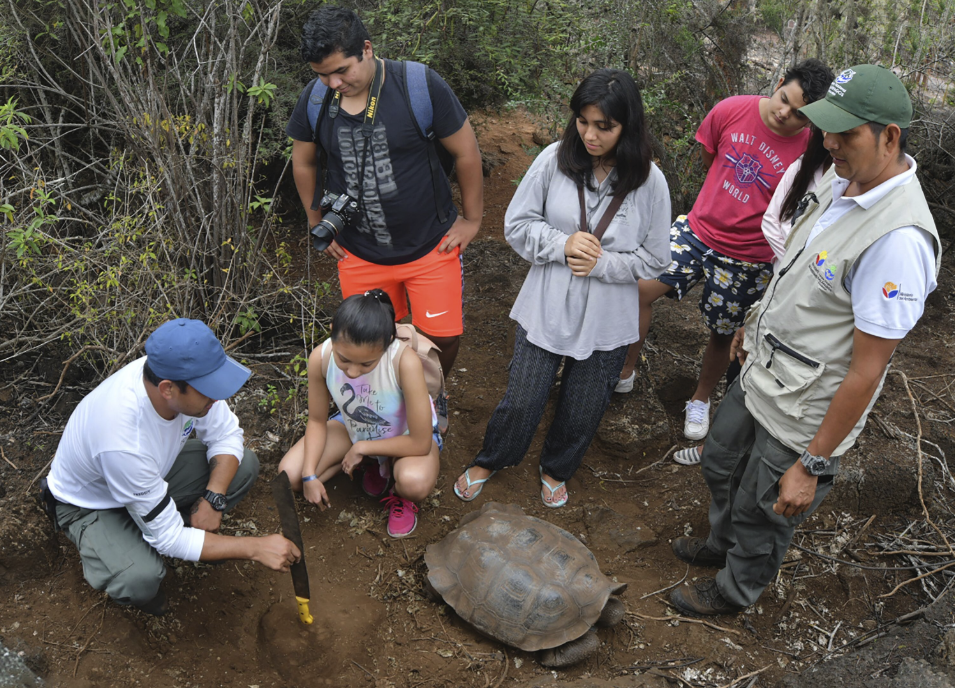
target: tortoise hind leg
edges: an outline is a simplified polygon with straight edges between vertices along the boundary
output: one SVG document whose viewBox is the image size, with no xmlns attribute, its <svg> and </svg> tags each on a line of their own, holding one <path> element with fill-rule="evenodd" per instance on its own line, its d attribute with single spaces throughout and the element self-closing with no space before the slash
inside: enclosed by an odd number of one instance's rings
<svg viewBox="0 0 955 688">
<path fill-rule="evenodd" d="M 546 667 L 557 668 L 569 666 L 578 662 L 594 653 L 598 649 L 600 642 L 595 631 L 592 627 L 588 632 L 579 638 L 554 648 L 541 650 L 539 656 L 540 663 Z"/>
<path fill-rule="evenodd" d="M 596 620 L 595 625 L 599 627 L 608 627 L 613 626 L 620 622 L 624 617 L 626 613 L 626 608 L 623 602 L 619 598 L 611 596 L 607 601 L 600 617 Z"/>
</svg>

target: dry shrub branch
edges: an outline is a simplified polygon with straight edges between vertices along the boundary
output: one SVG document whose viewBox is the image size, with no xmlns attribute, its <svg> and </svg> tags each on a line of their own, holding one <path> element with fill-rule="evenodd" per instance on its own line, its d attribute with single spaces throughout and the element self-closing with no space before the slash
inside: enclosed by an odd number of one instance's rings
<svg viewBox="0 0 955 688">
<path fill-rule="evenodd" d="M 276 237 L 273 203 L 285 172 L 270 173 L 258 151 L 276 86 L 266 81 L 270 53 L 279 33 L 282 2 L 183 2 L 179 0 L 72 0 L 62 7 L 62 20 L 51 26 L 50 16 L 38 17 L 36 3 L 5 0 L 16 35 L 16 65 L 0 88 L 15 89 L 24 105 L 10 104 L 9 126 L 19 127 L 0 151 L 0 199 L 7 220 L 0 248 L 0 319 L 5 335 L 0 343 L 0 361 L 7 361 L 63 339 L 72 350 L 84 350 L 100 372 L 108 372 L 138 353 L 145 333 L 173 315 L 201 318 L 217 330 L 225 343 L 272 324 L 315 319 L 307 289 L 289 277 L 290 252 Z"/>
</svg>

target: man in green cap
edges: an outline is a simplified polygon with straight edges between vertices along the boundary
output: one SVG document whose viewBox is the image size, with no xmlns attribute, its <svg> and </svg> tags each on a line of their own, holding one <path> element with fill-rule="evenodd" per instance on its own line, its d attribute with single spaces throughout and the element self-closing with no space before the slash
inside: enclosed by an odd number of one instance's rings
<svg viewBox="0 0 955 688">
<path fill-rule="evenodd" d="M 806 195 L 797 211 L 788 249 L 761 301 L 754 306 L 734 340 L 731 356 L 738 356 L 744 368 L 718 409 L 703 452 L 702 469 L 711 493 L 708 538 L 679 537 L 671 543 L 675 554 L 688 563 L 720 568 L 716 576 L 675 590 L 670 599 L 681 610 L 696 614 L 729 614 L 754 603 L 777 574 L 797 526 L 815 510 L 831 488 L 842 455 L 852 446 L 881 390 L 891 355 L 923 313 L 925 297 L 935 289 L 941 251 L 936 227 L 916 176 L 916 161 L 904 152 L 913 109 L 904 85 L 891 71 L 870 64 L 844 70 L 831 85 L 825 98 L 800 109 L 825 135 L 824 144 L 834 160 L 815 193 Z"/>
</svg>

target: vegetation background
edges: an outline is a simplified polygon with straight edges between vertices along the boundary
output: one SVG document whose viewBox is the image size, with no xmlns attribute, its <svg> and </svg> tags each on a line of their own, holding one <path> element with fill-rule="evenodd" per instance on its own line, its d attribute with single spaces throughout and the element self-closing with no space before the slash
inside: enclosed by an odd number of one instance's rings
<svg viewBox="0 0 955 688">
<path fill-rule="evenodd" d="M 328 286 L 310 279 L 309 256 L 300 242 L 305 227 L 289 171 L 290 144 L 283 130 L 295 101 L 311 75 L 298 54 L 299 27 L 318 3 L 295 0 L 7 0 L 0 28 L 0 365 L 20 361 L 28 375 L 52 351 L 95 379 L 112 371 L 140 353 L 145 335 L 167 317 L 188 315 L 210 322 L 230 348 L 239 348 L 254 334 L 292 333 L 306 348 L 323 332 L 316 299 Z M 631 70 L 643 90 L 659 163 L 668 178 L 676 212 L 689 210 L 703 176 L 692 134 L 708 109 L 721 98 L 738 93 L 768 93 L 786 66 L 801 58 L 816 55 L 838 69 L 867 61 L 896 69 L 909 88 L 917 107 L 911 140 L 926 190 L 947 244 L 951 241 L 953 158 L 953 0 L 361 0 L 343 3 L 360 11 L 381 55 L 425 61 L 447 79 L 468 110 L 525 107 L 539 114 L 555 137 L 568 116 L 562 107 L 580 78 L 601 65 Z"/>
</svg>

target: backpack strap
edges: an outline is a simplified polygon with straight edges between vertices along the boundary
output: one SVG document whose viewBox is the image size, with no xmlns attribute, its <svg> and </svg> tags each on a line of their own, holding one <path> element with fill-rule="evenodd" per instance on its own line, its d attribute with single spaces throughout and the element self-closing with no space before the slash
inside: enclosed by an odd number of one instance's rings
<svg viewBox="0 0 955 688">
<path fill-rule="evenodd" d="M 313 141 L 317 147 L 317 182 L 311 207 L 312 210 L 319 210 L 321 197 L 324 186 L 324 173 L 325 161 L 327 153 L 320 140 L 319 127 L 322 116 L 327 109 L 328 103 L 334 92 L 323 83 L 320 78 L 316 77 L 313 82 L 307 105 L 307 118 L 313 133 Z"/>
<path fill-rule="evenodd" d="M 317 133 L 318 123 L 327 93 L 329 89 L 317 76 L 312 83 L 312 88 L 307 105 L 307 117 L 313 131 L 313 138 L 317 141 L 318 136 Z"/>
<path fill-rule="evenodd" d="M 400 388 L 401 383 L 400 364 L 401 357 L 405 349 L 409 348 L 406 342 L 399 339 L 399 344 L 398 349 L 390 360 L 395 377 L 396 382 Z"/>
<path fill-rule="evenodd" d="M 444 172 L 436 148 L 436 136 L 433 129 L 433 105 L 430 94 L 429 81 L 429 70 L 426 65 L 413 61 L 405 61 L 403 64 L 406 98 L 419 134 L 426 141 L 436 209 L 439 222 L 444 223 L 448 220 L 447 212 L 440 202 L 439 178 Z"/>
</svg>

